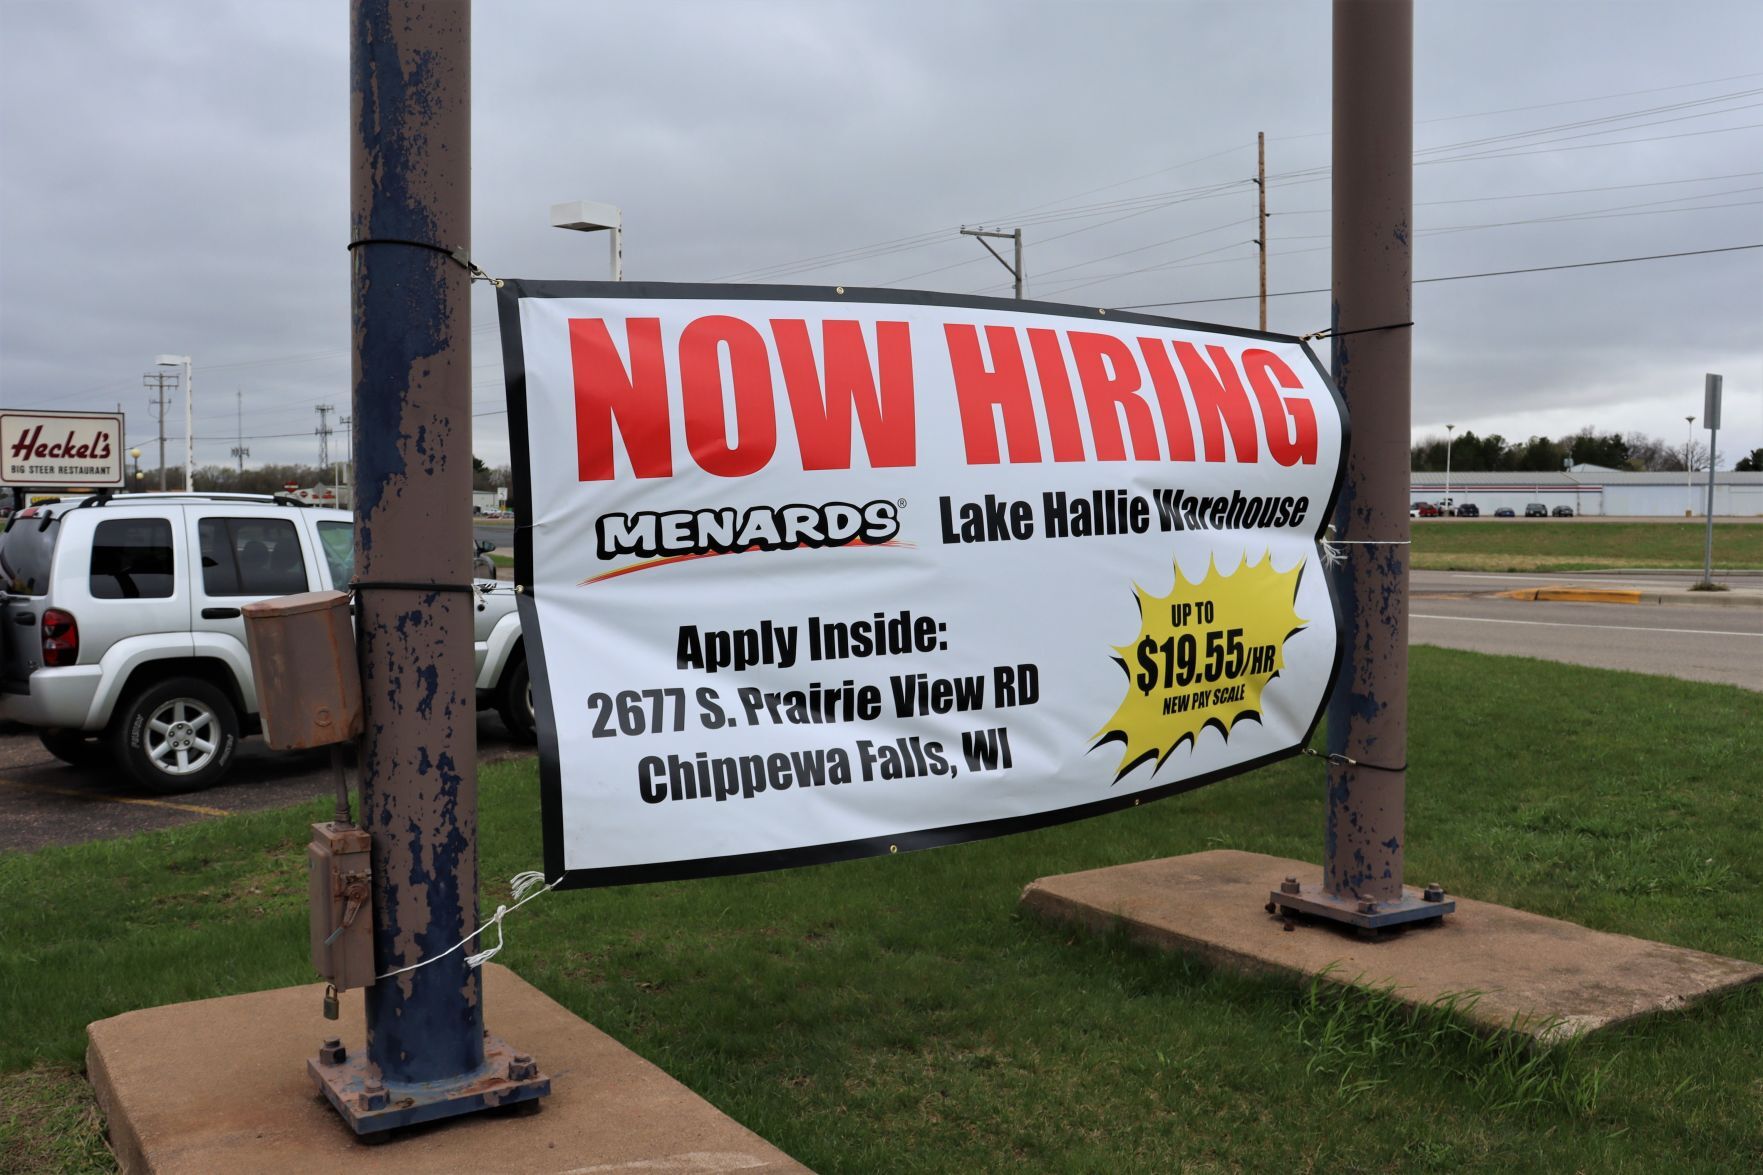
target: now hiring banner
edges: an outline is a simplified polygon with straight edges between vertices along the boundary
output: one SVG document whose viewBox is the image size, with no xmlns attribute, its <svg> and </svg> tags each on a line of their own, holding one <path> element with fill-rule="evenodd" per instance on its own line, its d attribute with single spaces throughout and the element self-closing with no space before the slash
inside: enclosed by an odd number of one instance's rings
<svg viewBox="0 0 1763 1175">
<path fill-rule="evenodd" d="M 746 872 L 927 848 L 1077 819 L 1187 790 L 1296 752 L 1315 729 L 1337 663 L 1338 623 L 1319 548 L 1343 471 L 1345 411 L 1311 352 L 1295 338 L 1091 309 L 887 290 L 508 281 L 498 290 L 519 518 L 515 569 L 540 727 L 546 874 L 571 887 Z"/>
</svg>

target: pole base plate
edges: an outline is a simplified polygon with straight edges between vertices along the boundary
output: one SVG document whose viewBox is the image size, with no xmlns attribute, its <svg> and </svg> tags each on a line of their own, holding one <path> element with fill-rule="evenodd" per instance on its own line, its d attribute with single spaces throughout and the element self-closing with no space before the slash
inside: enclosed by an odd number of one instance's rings
<svg viewBox="0 0 1763 1175">
<path fill-rule="evenodd" d="M 385 1131 L 500 1107 L 523 1105 L 523 1112 L 534 1112 L 540 1099 L 551 1093 L 549 1077 L 541 1074 L 532 1058 L 493 1036 L 485 1036 L 485 1063 L 478 1069 L 450 1081 L 407 1084 L 382 1083 L 379 1070 L 364 1057 L 336 1056 L 344 1050 L 321 1049 L 320 1055 L 307 1059 L 307 1070 L 313 1082 L 358 1136 L 382 1136 Z"/>
<path fill-rule="evenodd" d="M 1368 931 L 1386 930 L 1436 920 L 1455 911 L 1456 902 L 1441 891 L 1426 891 L 1413 887 L 1404 887 L 1401 898 L 1369 903 L 1355 896 L 1330 894 L 1318 882 L 1302 885 L 1295 893 L 1282 888 L 1269 891 L 1269 906 L 1283 913 L 1308 915 Z M 1437 892 L 1438 896 L 1428 897 L 1429 892 Z"/>
</svg>

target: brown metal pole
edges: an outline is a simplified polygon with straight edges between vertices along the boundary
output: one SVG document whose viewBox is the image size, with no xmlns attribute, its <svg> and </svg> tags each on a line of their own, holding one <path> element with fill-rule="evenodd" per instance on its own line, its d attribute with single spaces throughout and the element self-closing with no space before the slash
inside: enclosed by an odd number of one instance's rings
<svg viewBox="0 0 1763 1175">
<path fill-rule="evenodd" d="M 469 272 L 442 251 L 391 242 L 418 242 L 449 250 L 470 245 L 469 5 L 463 0 L 355 0 L 352 6 L 352 234 L 353 248 L 354 393 L 352 418 L 359 476 L 355 505 L 358 593 L 358 635 L 366 719 L 360 764 L 362 823 L 372 836 L 376 968 L 383 972 L 438 955 L 477 927 L 476 691 L 472 675 L 473 597 L 467 592 L 370 586 L 375 583 L 458 585 L 469 583 L 471 462 Z M 465 965 L 465 951 L 366 989 L 368 1054 L 387 1084 L 447 1081 L 478 1070 L 485 1060 L 479 972 Z"/>
<path fill-rule="evenodd" d="M 1328 749 L 1361 764 L 1330 766 L 1323 885 L 1334 897 L 1386 901 L 1402 897 L 1407 739 L 1408 499 L 1410 488 L 1411 330 L 1400 326 L 1411 320 L 1412 104 L 1412 0 L 1335 0 L 1333 8 L 1333 376 L 1349 408 L 1353 432 L 1346 476 L 1334 521 L 1347 561 L 1338 571 L 1345 658 L 1328 710 Z"/>
</svg>

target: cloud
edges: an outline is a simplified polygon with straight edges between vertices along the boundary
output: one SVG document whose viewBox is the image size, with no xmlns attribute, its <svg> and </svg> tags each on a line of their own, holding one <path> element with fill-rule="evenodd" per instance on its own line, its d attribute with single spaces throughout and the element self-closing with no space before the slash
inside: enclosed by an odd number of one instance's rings
<svg viewBox="0 0 1763 1175">
<path fill-rule="evenodd" d="M 1328 6 L 1092 3 L 479 3 L 474 26 L 474 256 L 494 272 L 527 276 L 600 276 L 602 243 L 548 228 L 549 203 L 592 198 L 624 207 L 628 276 L 700 281 L 893 240 L 896 244 L 778 279 L 1008 293 L 1008 274 L 956 229 L 961 223 L 1024 223 L 1030 294 L 1108 306 L 1253 293 L 1254 137 L 1268 133 L 1273 290 L 1328 287 L 1330 50 Z M 140 373 L 164 350 L 196 356 L 199 461 L 222 462 L 234 442 L 234 391 L 241 391 L 254 460 L 312 460 L 316 404 L 349 402 L 347 23 L 341 10 L 303 3 L 85 2 L 0 7 L 8 58 L 0 100 L 0 396 L 9 406 L 126 407 L 134 442 L 149 432 Z M 1763 91 L 1752 48 L 1763 39 L 1763 10 L 1737 1 L 1675 4 L 1670 21 L 1642 19 L 1639 5 L 1417 5 L 1414 274 L 1424 278 L 1763 241 L 1761 142 Z M 1701 372 L 1725 368 L 1729 453 L 1763 445 L 1763 250 L 1755 252 L 1415 286 L 1414 424 L 1421 433 L 1450 421 L 1516 437 L 1610 422 L 1668 437 L 1700 406 Z M 492 299 L 474 292 L 474 395 L 479 413 L 501 407 Z M 1273 327 L 1302 332 L 1327 325 L 1327 295 L 1274 298 Z M 494 464 L 507 459 L 503 417 L 479 416 L 475 449 Z M 1253 300 L 1172 309 L 1182 316 L 1252 324 Z M 1140 199 L 1078 216 L 1071 207 Z"/>
</svg>

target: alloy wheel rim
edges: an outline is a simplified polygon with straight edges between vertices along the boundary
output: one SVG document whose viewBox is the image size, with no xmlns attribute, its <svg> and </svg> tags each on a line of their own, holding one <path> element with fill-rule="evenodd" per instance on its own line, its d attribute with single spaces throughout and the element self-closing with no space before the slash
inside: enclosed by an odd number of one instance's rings
<svg viewBox="0 0 1763 1175">
<path fill-rule="evenodd" d="M 218 753 L 220 740 L 218 718 L 211 708 L 196 699 L 181 697 L 162 703 L 149 717 L 144 737 L 144 747 L 148 760 L 158 770 L 170 776 L 186 776 L 200 771 L 210 764 Z"/>
</svg>

